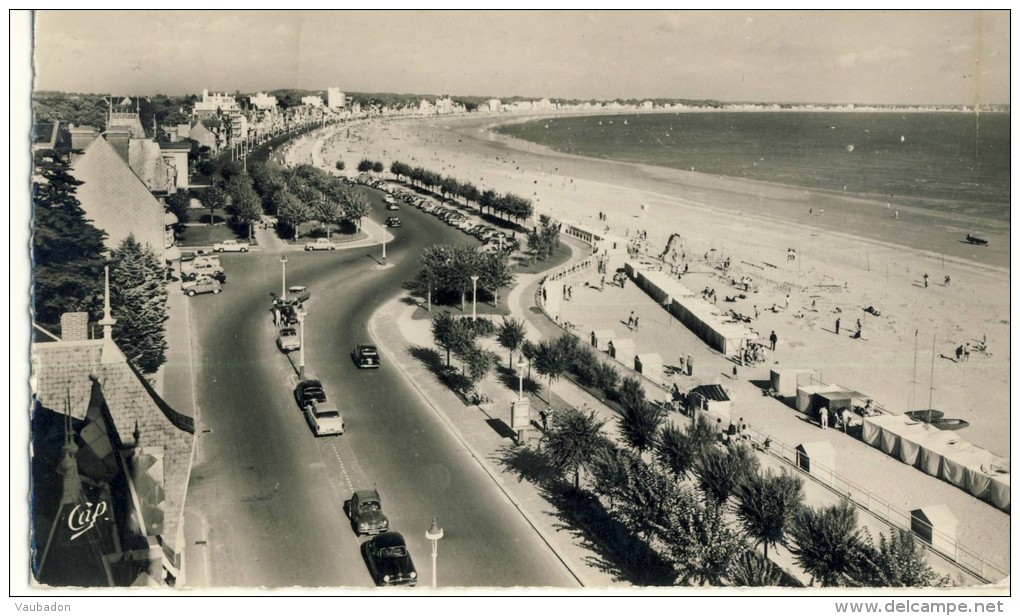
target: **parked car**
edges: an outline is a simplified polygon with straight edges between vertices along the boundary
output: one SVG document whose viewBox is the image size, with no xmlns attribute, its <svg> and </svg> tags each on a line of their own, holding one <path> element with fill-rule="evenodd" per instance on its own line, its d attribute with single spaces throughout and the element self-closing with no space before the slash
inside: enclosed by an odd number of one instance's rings
<svg viewBox="0 0 1020 616">
<path fill-rule="evenodd" d="M 299 382 L 295 390 L 295 397 L 299 406 L 303 409 L 309 404 L 313 402 L 326 402 L 326 396 L 320 380 L 310 373 L 306 373 L 306 378 Z"/>
<path fill-rule="evenodd" d="M 298 303 L 302 303 L 310 299 L 310 292 L 306 286 L 295 285 L 288 288 L 287 294 L 288 300 L 296 301 Z"/>
<path fill-rule="evenodd" d="M 345 424 L 339 410 L 334 403 L 327 401 L 319 401 L 315 400 L 305 405 L 303 411 L 310 426 L 316 436 L 339 435 L 345 433 Z"/>
<path fill-rule="evenodd" d="M 388 217 L 386 221 L 386 226 L 395 228 L 398 227 L 402 227 L 402 223 L 400 218 L 396 217 Z"/>
<path fill-rule="evenodd" d="M 298 324 L 299 320 L 296 305 L 292 303 L 282 303 L 274 308 L 275 312 L 274 318 L 278 327 L 292 326 Z"/>
<path fill-rule="evenodd" d="M 216 280 L 222 284 L 226 282 L 227 278 L 225 272 L 221 269 L 214 269 L 207 271 L 194 271 L 182 272 L 181 277 L 182 282 L 193 282 L 204 278 Z"/>
<path fill-rule="evenodd" d="M 377 585 L 383 586 L 394 585 L 416 585 L 417 579 L 417 573 L 403 537 L 399 532 L 385 532 L 366 542 L 363 548 L 366 562 L 369 571 Z"/>
<path fill-rule="evenodd" d="M 286 353 L 300 349 L 300 338 L 296 329 L 296 328 L 287 326 L 279 329 L 277 339 L 277 344 L 281 351 Z"/>
<path fill-rule="evenodd" d="M 192 297 L 198 294 L 207 293 L 217 294 L 221 292 L 221 285 L 219 281 L 208 277 L 201 277 L 196 280 L 182 283 L 182 289 L 187 296 Z"/>
<path fill-rule="evenodd" d="M 381 533 L 389 530 L 389 520 L 383 512 L 380 497 L 378 491 L 374 489 L 367 489 L 363 490 L 355 490 L 348 504 L 348 513 L 353 529 L 357 535 L 372 535 Z"/>
<path fill-rule="evenodd" d="M 306 251 L 329 250 L 336 250 L 336 245 L 326 238 L 319 238 L 314 241 L 305 244 L 304 249 Z"/>
<path fill-rule="evenodd" d="M 220 253 L 225 252 L 249 252 L 250 244 L 246 242 L 241 242 L 237 240 L 227 240 L 213 244 L 213 250 Z"/>
<path fill-rule="evenodd" d="M 393 203 L 389 203 L 386 208 L 388 210 L 399 210 L 399 206 L 394 202 Z"/>
<path fill-rule="evenodd" d="M 356 365 L 360 368 L 380 368 L 380 358 L 376 347 L 372 345 L 356 345 L 352 352 L 352 357 Z"/>
</svg>

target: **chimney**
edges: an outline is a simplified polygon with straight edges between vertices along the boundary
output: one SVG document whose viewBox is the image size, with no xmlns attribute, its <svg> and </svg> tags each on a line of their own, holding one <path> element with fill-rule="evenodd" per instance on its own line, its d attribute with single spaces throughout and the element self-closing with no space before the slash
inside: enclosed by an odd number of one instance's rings
<svg viewBox="0 0 1020 616">
<path fill-rule="evenodd" d="M 131 137 L 131 132 L 129 128 L 125 127 L 114 127 L 106 130 L 106 139 L 109 143 L 125 162 L 129 162 L 129 145 Z"/>
<path fill-rule="evenodd" d="M 61 339 L 65 341 L 82 341 L 88 339 L 88 313 L 84 312 L 74 312 L 61 314 Z"/>
</svg>

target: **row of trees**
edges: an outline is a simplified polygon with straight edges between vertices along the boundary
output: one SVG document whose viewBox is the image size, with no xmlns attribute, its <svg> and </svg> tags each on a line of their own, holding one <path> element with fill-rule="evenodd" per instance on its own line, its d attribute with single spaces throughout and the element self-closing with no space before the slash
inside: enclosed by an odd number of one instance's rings
<svg viewBox="0 0 1020 616">
<path fill-rule="evenodd" d="M 390 171 L 399 179 L 405 179 L 414 185 L 439 193 L 444 197 L 464 199 L 466 206 L 475 201 L 481 214 L 489 213 L 510 220 L 520 221 L 533 217 L 534 209 L 531 201 L 512 193 L 500 195 L 492 190 L 481 190 L 471 182 L 463 181 L 418 167 L 414 167 L 399 161 L 393 161 L 390 166 Z"/>
<path fill-rule="evenodd" d="M 299 224 L 315 220 L 324 226 L 328 235 L 330 225 L 351 224 L 355 230 L 360 230 L 361 220 L 371 212 L 371 203 L 363 193 L 346 185 L 341 179 L 311 165 L 300 165 L 290 170 L 272 162 L 253 164 L 250 173 L 255 191 L 261 198 L 261 203 L 267 213 L 276 215 L 282 226 L 281 232 L 289 232 L 297 240 Z"/>
<path fill-rule="evenodd" d="M 357 166 L 357 170 L 362 173 L 371 172 L 381 173 L 386 169 L 383 163 L 379 161 L 372 161 L 368 159 L 362 159 Z"/>
<path fill-rule="evenodd" d="M 466 245 L 434 245 L 425 249 L 420 257 L 422 265 L 416 276 L 409 285 L 413 293 L 428 299 L 429 309 L 432 303 L 451 304 L 459 299 L 462 311 L 465 306 L 466 297 L 475 287 L 471 276 L 478 276 L 477 287 L 481 292 L 482 297 L 489 297 L 497 304 L 499 289 L 514 283 L 515 277 L 510 269 L 508 256 L 501 252 L 485 252 L 474 246 Z"/>
<path fill-rule="evenodd" d="M 35 160 L 36 176 L 41 179 L 33 185 L 34 222 L 33 245 L 33 319 L 43 327 L 56 328 L 62 314 L 69 312 L 87 312 L 92 323 L 101 318 L 103 309 L 104 265 L 110 265 L 111 310 L 117 319 L 112 335 L 130 362 L 146 373 L 153 373 L 165 362 L 167 345 L 164 328 L 167 317 L 167 292 L 163 267 L 150 247 L 142 245 L 131 235 L 106 257 L 104 245 L 105 233 L 95 228 L 85 217 L 85 213 L 76 197 L 76 188 L 82 183 L 70 175 L 68 164 L 53 150 L 39 152 Z"/>
<path fill-rule="evenodd" d="M 805 507 L 802 480 L 792 475 L 761 471 L 753 451 L 746 443 L 718 448 L 714 428 L 702 417 L 683 430 L 666 421 L 664 410 L 648 401 L 638 379 L 626 377 L 611 395 L 619 405 L 617 426 L 623 448 L 601 433 L 605 423 L 575 409 L 557 412 L 543 442 L 551 461 L 565 473 L 573 474 L 574 487 L 580 491 L 582 470 L 590 477 L 590 489 L 612 513 L 675 568 L 677 584 L 777 585 L 781 580 L 780 571 L 766 559 L 771 546 L 786 545 L 805 572 L 823 586 L 928 586 L 948 584 L 948 578 L 940 578 L 924 561 L 924 550 L 907 531 L 896 530 L 874 542 L 868 532 L 857 527 L 856 510 L 850 502 L 819 508 Z M 567 372 L 591 371 L 592 356 L 570 335 L 538 344 L 532 360 L 537 370 L 554 381 Z M 763 546 L 765 559 L 760 558 L 749 549 L 753 545 Z M 741 524 L 737 529 L 725 521 L 732 515 Z M 603 382 L 617 382 L 617 378 L 601 376 Z"/>
</svg>

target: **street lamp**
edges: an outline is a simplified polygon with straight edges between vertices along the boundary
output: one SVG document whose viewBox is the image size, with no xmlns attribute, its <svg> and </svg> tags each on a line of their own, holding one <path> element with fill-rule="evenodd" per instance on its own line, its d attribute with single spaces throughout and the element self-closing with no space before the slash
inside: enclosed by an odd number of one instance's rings
<svg viewBox="0 0 1020 616">
<path fill-rule="evenodd" d="M 431 555 L 432 561 L 432 584 L 433 588 L 437 588 L 437 555 L 438 541 L 444 537 L 444 531 L 437 523 L 436 519 L 434 518 L 430 527 L 425 533 L 427 540 L 431 541 L 432 549 Z"/>
<path fill-rule="evenodd" d="M 286 267 L 287 259 L 285 254 L 283 254 L 280 261 L 282 266 L 282 287 L 281 296 L 285 302 L 287 298 L 286 273 Z"/>
<path fill-rule="evenodd" d="M 306 311 L 303 309 L 298 309 L 297 312 L 300 336 L 300 348 L 299 371 L 299 379 L 304 381 L 305 375 L 305 349 L 304 326 Z"/>
<path fill-rule="evenodd" d="M 473 322 L 477 318 L 476 311 L 476 302 L 477 286 L 477 282 L 480 276 L 474 275 L 471 278 L 473 285 L 472 311 L 472 318 Z"/>
<path fill-rule="evenodd" d="M 523 389 L 524 369 L 527 364 L 523 359 L 523 358 L 518 361 L 516 365 L 518 369 L 519 381 L 519 399 L 523 399 Z"/>
<path fill-rule="evenodd" d="M 386 258 L 386 231 L 383 227 L 382 242 L 382 259 L 385 264 Z"/>
</svg>

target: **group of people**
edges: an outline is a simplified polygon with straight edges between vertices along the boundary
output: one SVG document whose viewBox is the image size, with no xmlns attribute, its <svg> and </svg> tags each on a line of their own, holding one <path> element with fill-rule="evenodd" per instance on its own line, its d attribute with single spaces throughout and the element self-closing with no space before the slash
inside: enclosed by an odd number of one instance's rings
<svg viewBox="0 0 1020 616">
<path fill-rule="evenodd" d="M 792 248 L 788 248 L 787 255 L 787 259 L 788 261 L 792 261 L 796 260 L 796 251 L 795 249 L 791 247 Z"/>
<path fill-rule="evenodd" d="M 572 285 L 564 285 L 562 290 L 563 294 L 563 299 L 569 301 L 572 296 Z"/>
<path fill-rule="evenodd" d="M 728 425 L 724 427 L 722 418 L 717 418 L 716 428 L 717 437 L 720 442 L 726 444 L 734 444 L 742 440 L 751 439 L 748 426 L 742 417 L 735 423 L 731 420 Z"/>
<path fill-rule="evenodd" d="M 968 342 L 964 344 L 957 347 L 955 353 L 957 362 L 964 361 L 969 361 L 970 353 L 970 343 Z"/>
<path fill-rule="evenodd" d="M 639 327 L 639 317 L 634 314 L 634 311 L 631 311 L 630 316 L 629 314 L 627 325 L 629 330 L 637 330 Z"/>
<path fill-rule="evenodd" d="M 702 292 L 702 297 L 706 300 L 715 303 L 717 298 L 715 288 L 706 287 Z"/>
</svg>

